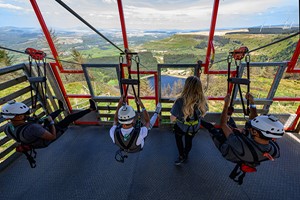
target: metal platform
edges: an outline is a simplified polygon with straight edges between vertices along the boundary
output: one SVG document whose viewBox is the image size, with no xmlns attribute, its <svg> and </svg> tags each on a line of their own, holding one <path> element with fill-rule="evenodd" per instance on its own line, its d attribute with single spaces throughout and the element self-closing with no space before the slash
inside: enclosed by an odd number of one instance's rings
<svg viewBox="0 0 300 200">
<path fill-rule="evenodd" d="M 300 198 L 300 144 L 287 135 L 278 142 L 281 148 L 281 157 L 274 162 L 266 162 L 257 168 L 258 172 L 251 174 L 247 174 L 244 180 L 244 184 L 240 186 L 227 177 L 235 165 L 223 159 L 213 144 L 211 139 L 206 131 L 202 130 L 194 139 L 193 147 L 188 162 L 179 166 L 174 166 L 174 161 L 177 156 L 174 134 L 168 129 L 152 129 L 146 140 L 144 149 L 141 153 L 130 154 L 124 163 L 115 162 L 114 153 L 118 149 L 111 141 L 109 135 L 109 127 L 89 126 L 72 126 L 61 138 L 47 148 L 38 150 L 37 165 L 36 169 L 31 169 L 25 157 L 21 157 L 11 165 L 0 173 L 0 200 L 45 200 L 72 199 L 105 200 L 109 199 L 124 200 L 140 200 L 147 199 L 151 200 L 210 199 L 215 200 L 238 199 L 291 200 Z"/>
</svg>

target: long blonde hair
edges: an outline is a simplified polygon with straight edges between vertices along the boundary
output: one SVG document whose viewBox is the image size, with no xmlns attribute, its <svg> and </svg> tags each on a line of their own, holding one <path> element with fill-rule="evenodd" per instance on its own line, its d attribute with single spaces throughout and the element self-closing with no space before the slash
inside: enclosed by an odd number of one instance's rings
<svg viewBox="0 0 300 200">
<path fill-rule="evenodd" d="M 194 108 L 196 104 L 198 108 L 201 112 L 201 116 L 204 116 L 208 110 L 206 98 L 205 98 L 203 90 L 201 81 L 198 77 L 194 76 L 190 76 L 186 79 L 185 84 L 183 90 L 180 96 L 178 97 L 183 99 L 183 106 L 182 110 L 184 115 L 184 119 L 185 121 L 188 116 L 192 117 L 194 113 Z"/>
</svg>

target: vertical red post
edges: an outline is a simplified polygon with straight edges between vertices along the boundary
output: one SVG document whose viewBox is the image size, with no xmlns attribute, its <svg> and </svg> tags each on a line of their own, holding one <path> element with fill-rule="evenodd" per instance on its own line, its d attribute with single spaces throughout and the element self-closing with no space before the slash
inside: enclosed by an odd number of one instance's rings
<svg viewBox="0 0 300 200">
<path fill-rule="evenodd" d="M 127 35 L 125 21 L 123 9 L 122 2 L 122 0 L 118 0 L 117 2 L 118 4 L 119 14 L 121 26 L 123 38 L 124 47 L 125 51 L 127 48 L 129 51 L 128 44 Z M 121 64 L 120 66 L 121 68 L 128 66 L 130 71 L 131 61 L 128 54 L 127 56 L 126 54 L 126 66 L 125 64 Z M 121 75 L 123 79 L 125 76 L 124 70 L 122 70 L 123 73 Z M 123 89 L 123 91 L 126 91 L 126 87 L 124 84 Z"/>
<path fill-rule="evenodd" d="M 208 67 L 209 65 L 209 61 L 211 54 L 212 46 L 214 35 L 216 24 L 217 16 L 218 14 L 219 0 L 215 0 L 214 3 L 213 11 L 212 16 L 210 29 L 208 41 L 206 57 L 204 65 L 204 73 L 207 74 L 209 69 Z"/>
<path fill-rule="evenodd" d="M 61 71 L 63 71 L 63 68 L 59 60 L 59 57 L 53 41 L 50 34 L 45 22 L 38 6 L 36 2 L 36 0 L 30 0 L 30 1 L 35 12 L 42 29 L 46 38 L 53 55 L 55 59 L 56 63 L 60 70 Z"/>
<path fill-rule="evenodd" d="M 118 5 L 119 13 L 121 25 L 123 38 L 124 46 L 125 49 L 128 49 L 128 44 L 127 35 L 125 23 L 125 20 L 123 11 L 122 0 L 119 0 L 117 1 Z"/>
<path fill-rule="evenodd" d="M 300 105 L 299 105 L 297 110 L 296 113 L 296 118 L 294 120 L 293 124 L 285 130 L 289 131 L 295 131 L 296 127 L 297 124 L 300 118 Z"/>
<path fill-rule="evenodd" d="M 66 91 L 62 81 L 54 63 L 50 63 L 50 65 L 51 67 L 55 77 L 62 93 L 67 104 L 68 108 L 70 111 L 70 112 L 72 111 L 72 107 L 70 102 Z"/>
<path fill-rule="evenodd" d="M 295 50 L 293 55 L 289 63 L 288 64 L 287 72 L 294 72 L 294 69 L 298 60 L 300 53 L 300 39 L 299 39 Z M 299 72 L 298 69 L 297 72 Z"/>
</svg>

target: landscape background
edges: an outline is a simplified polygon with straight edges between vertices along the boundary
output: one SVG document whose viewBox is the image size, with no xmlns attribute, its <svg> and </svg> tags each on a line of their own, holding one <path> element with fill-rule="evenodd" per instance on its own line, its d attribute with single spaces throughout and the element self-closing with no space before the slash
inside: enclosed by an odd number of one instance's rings
<svg viewBox="0 0 300 200">
<path fill-rule="evenodd" d="M 129 44 L 131 52 L 138 52 L 141 64 L 140 70 L 157 70 L 157 64 L 161 63 L 174 64 L 195 64 L 199 60 L 205 60 L 208 36 L 208 30 L 160 30 L 156 31 L 148 30 L 128 30 L 128 37 Z M 59 53 L 60 59 L 80 63 L 119 64 L 120 51 L 99 36 L 91 32 L 77 30 L 65 31 L 50 29 L 50 31 Z M 217 62 L 227 58 L 229 52 L 242 46 L 246 46 L 251 50 L 265 45 L 283 38 L 292 32 L 298 31 L 300 27 L 290 28 L 288 32 L 273 32 L 272 33 L 262 31 L 258 32 L 249 32 L 250 29 L 242 28 L 227 30 L 217 30 L 214 38 L 215 60 L 216 64 L 211 66 L 211 70 L 227 69 L 227 61 Z M 32 28 L 0 27 L 0 46 L 24 52 L 29 47 L 42 50 L 47 53 L 48 57 L 52 57 L 49 49 L 41 30 Z M 251 53 L 250 58 L 251 62 L 278 62 L 290 60 L 300 37 L 296 36 L 266 48 Z M 102 95 L 119 96 L 118 81 L 114 70 L 107 69 L 90 71 L 96 95 Z M 262 98 L 266 96 L 273 80 L 277 68 L 253 68 L 251 71 L 251 90 L 257 98 Z M 226 92 L 227 84 L 225 84 L 227 77 L 223 75 L 213 75 L 207 76 L 202 73 L 201 78 L 207 96 L 224 96 Z M 275 95 L 280 96 L 295 97 L 299 96 L 299 87 L 300 83 L 298 74 L 285 74 Z M 68 93 L 73 94 L 80 94 L 88 92 L 84 77 L 80 75 L 65 75 L 63 76 Z M 122 33 L 118 30 L 112 29 L 98 30 L 123 50 Z M 181 80 L 177 82 L 165 85 L 163 89 L 163 97 L 176 97 L 180 91 L 184 82 Z M 294 113 L 299 105 L 294 102 L 280 102 L 271 107 L 271 112 L 287 112 Z M 11 65 L 28 61 L 27 55 L 6 51 Z M 178 77 L 185 77 L 192 73 L 190 69 L 182 70 L 170 69 L 165 70 L 165 74 Z M 153 89 L 147 81 L 143 81 L 142 86 L 144 93 L 141 95 L 148 95 L 153 93 Z M 210 101 L 210 111 L 220 111 L 222 102 L 218 102 Z M 80 69 L 81 65 L 76 65 L 62 62 L 65 68 Z M 149 101 L 148 106 L 153 107 L 153 103 Z M 278 30 L 285 30 L 280 25 Z M 261 29 L 258 27 L 254 27 L 256 31 Z M 7 66 L 2 62 L 0 66 Z M 77 105 L 81 102 L 75 102 Z"/>
</svg>

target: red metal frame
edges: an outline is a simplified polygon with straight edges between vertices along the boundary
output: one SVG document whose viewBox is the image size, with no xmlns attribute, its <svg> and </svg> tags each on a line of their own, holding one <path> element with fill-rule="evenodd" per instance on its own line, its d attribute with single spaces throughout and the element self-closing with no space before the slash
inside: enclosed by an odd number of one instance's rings
<svg viewBox="0 0 300 200">
<path fill-rule="evenodd" d="M 293 126 L 288 127 L 286 130 L 290 131 L 294 131 L 296 128 L 298 122 L 300 118 L 300 105 L 299 105 L 297 110 L 296 113 L 296 117 L 292 125 Z"/>
<path fill-rule="evenodd" d="M 125 20 L 123 11 L 122 0 L 118 0 L 117 3 L 118 3 L 119 15 L 121 24 L 123 39 L 124 48 L 127 49 L 128 49 L 127 31 L 126 30 Z"/>
<path fill-rule="evenodd" d="M 297 63 L 300 53 L 300 39 L 299 39 L 295 50 L 293 55 L 291 59 L 288 64 L 288 67 L 286 72 L 289 73 L 300 73 L 300 69 L 295 69 L 295 67 Z"/>
<path fill-rule="evenodd" d="M 212 15 L 210 30 L 209 34 L 207 50 L 205 61 L 203 64 L 204 68 L 204 73 L 207 74 L 209 73 L 209 64 L 212 48 L 213 43 L 214 35 L 216 24 L 218 12 L 219 4 L 219 0 L 215 0 L 214 3 Z"/>
<path fill-rule="evenodd" d="M 72 107 L 70 102 L 66 91 L 60 76 L 58 72 L 56 66 L 57 68 L 57 63 L 50 63 L 50 65 L 51 67 L 55 77 L 57 81 L 61 91 L 66 102 L 69 110 L 72 111 Z"/>
<path fill-rule="evenodd" d="M 67 103 L 67 105 L 70 111 L 73 109 L 70 103 L 69 98 L 90 98 L 90 95 L 68 95 L 66 92 L 56 67 L 58 67 L 60 73 L 83 73 L 83 70 L 65 70 L 60 62 L 58 54 L 45 22 L 37 4 L 35 0 L 30 0 L 33 8 L 44 33 L 50 48 L 55 59 L 56 63 L 50 63 L 64 97 Z M 210 70 L 209 65 L 211 54 L 213 50 L 213 42 L 216 25 L 219 5 L 219 0 L 215 0 L 214 2 L 212 14 L 211 23 L 205 60 L 205 62 L 201 64 L 204 68 L 204 74 L 227 74 L 227 70 Z M 300 40 L 299 40 L 293 55 L 291 59 L 288 63 L 287 73 L 300 73 L 300 69 L 295 69 L 296 64 L 298 60 L 300 52 Z M 119 13 L 122 31 L 124 44 L 124 48 L 128 50 L 128 42 L 126 32 L 125 20 L 123 10 L 122 1 L 118 0 L 117 3 L 118 3 Z M 150 71 L 150 74 L 154 74 L 155 78 L 155 99 L 158 104 L 158 83 L 157 72 Z M 275 101 L 300 101 L 300 98 L 296 97 L 295 98 L 285 97 L 277 97 L 272 99 Z M 297 116 L 295 121 L 293 127 L 295 127 L 300 117 L 300 105 L 296 112 Z M 130 67 L 131 63 L 126 55 L 127 64 L 122 64 L 121 67 Z M 223 100 L 225 97 L 208 97 L 209 100 Z M 147 96 L 142 99 L 153 99 L 153 97 Z M 140 71 L 141 74 L 145 74 L 149 72 L 146 71 Z M 236 72 L 232 71 L 230 76 L 234 76 Z M 131 73 L 138 73 L 135 71 L 131 71 Z M 230 87 L 230 91 L 233 89 Z M 121 75 L 124 77 L 124 74 Z"/>
</svg>

